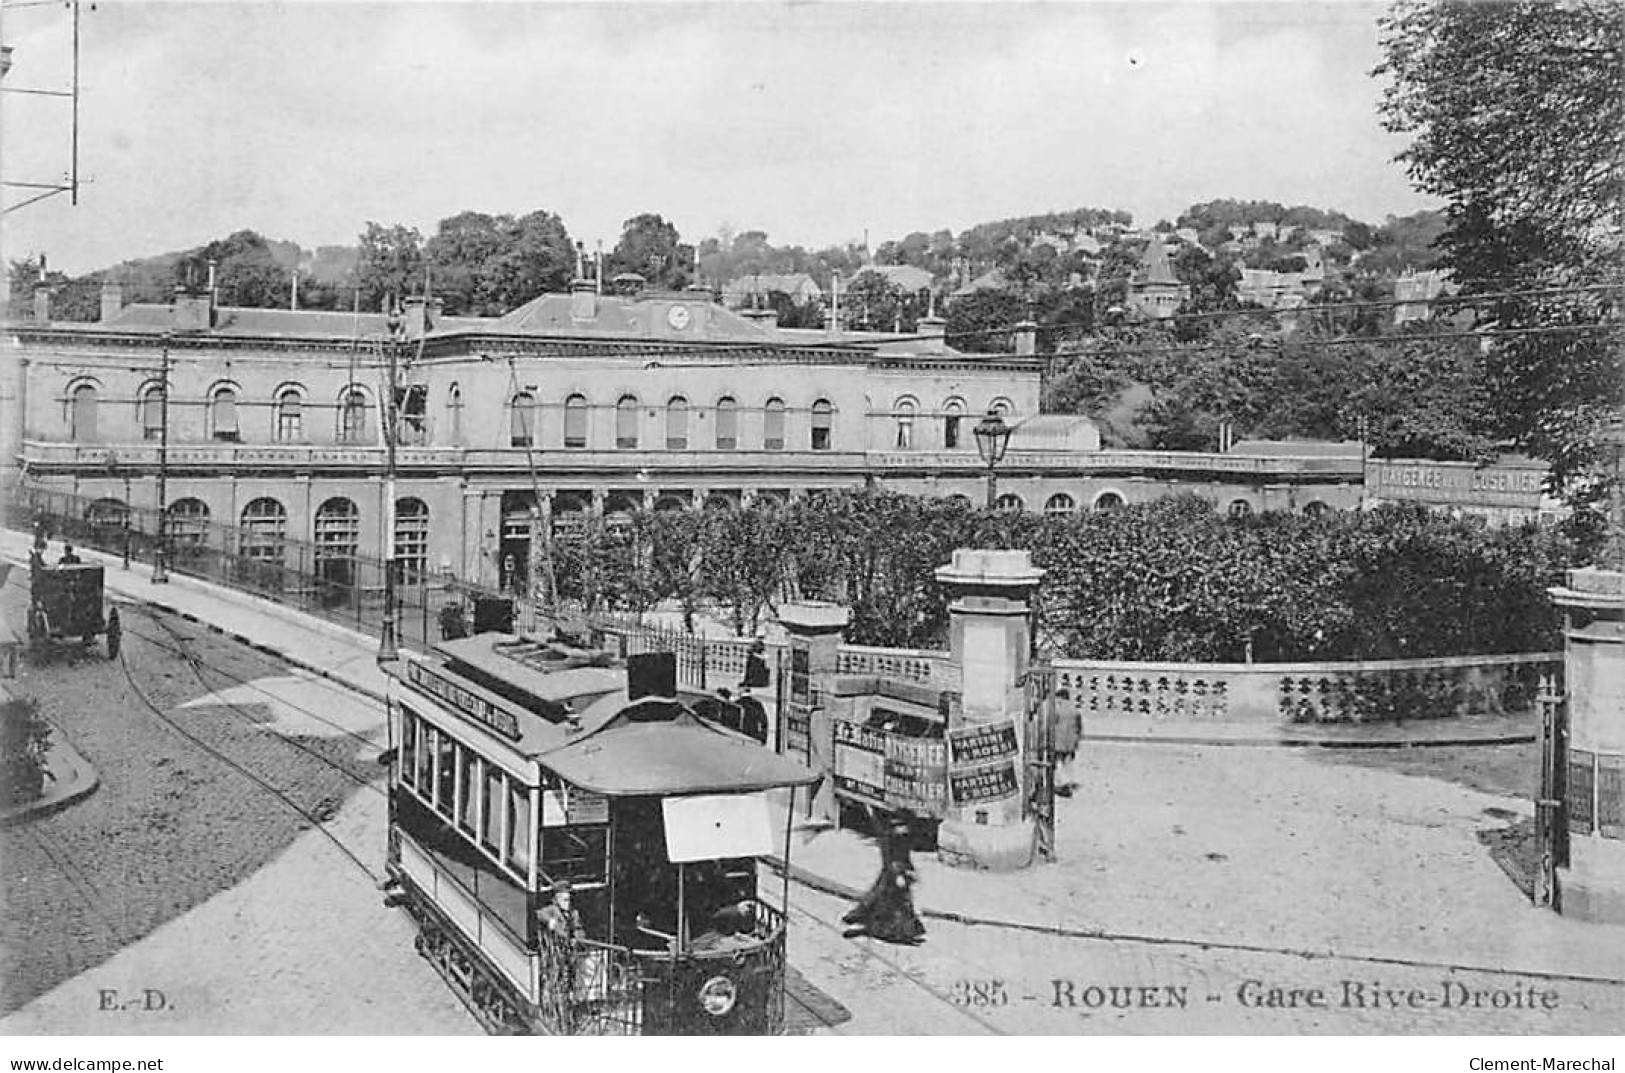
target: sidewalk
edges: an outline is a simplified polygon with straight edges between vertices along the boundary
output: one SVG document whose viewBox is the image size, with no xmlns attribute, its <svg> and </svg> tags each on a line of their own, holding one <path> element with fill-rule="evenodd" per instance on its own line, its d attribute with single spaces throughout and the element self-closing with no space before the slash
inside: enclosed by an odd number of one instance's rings
<svg viewBox="0 0 1625 1073">
<path fill-rule="evenodd" d="M 0 808 L 0 827 L 20 820 L 53 812 L 87 796 L 99 786 L 100 778 L 93 766 L 78 752 L 57 727 L 53 726 L 50 747 L 45 756 L 46 779 L 41 797 L 17 805 Z M 7 696 L 7 690 L 0 685 L 0 700 Z"/>
<path fill-rule="evenodd" d="M 386 678 L 376 664 L 377 641 L 364 634 L 270 601 L 171 572 L 167 583 L 153 584 L 150 566 L 134 562 L 125 570 L 117 557 L 82 548 L 82 558 L 105 566 L 104 585 L 110 595 L 153 605 L 207 625 L 242 642 L 321 677 L 341 683 L 382 703 L 386 692 Z M 12 584 L 27 585 L 27 561 L 32 535 L 0 528 L 0 557 L 22 565 L 25 569 L 13 572 Z"/>
<path fill-rule="evenodd" d="M 1429 964 L 1625 980 L 1625 928 L 1580 923 L 1532 907 L 1479 844 L 1476 833 L 1532 813 L 1528 800 L 1485 794 L 1441 781 L 1334 763 L 1336 750 L 1108 741 L 1093 734 L 1065 778 L 1077 788 L 1057 805 L 1058 862 L 1004 875 L 947 868 L 928 853 L 916 853 L 919 904 L 929 917 L 1104 938 L 1271 950 Z M 179 576 L 155 587 L 146 568 L 87 552 L 87 558 L 106 563 L 109 590 L 195 618 L 306 669 L 376 698 L 385 690 L 374 639 L 255 597 Z M 868 839 L 849 831 L 803 827 L 794 838 L 791 864 L 812 885 L 837 893 L 867 889 L 878 863 L 878 851 Z M 0 556 L 26 561 L 29 537 L 0 529 Z M 1507 727 L 1479 727 L 1492 741 Z"/>
</svg>

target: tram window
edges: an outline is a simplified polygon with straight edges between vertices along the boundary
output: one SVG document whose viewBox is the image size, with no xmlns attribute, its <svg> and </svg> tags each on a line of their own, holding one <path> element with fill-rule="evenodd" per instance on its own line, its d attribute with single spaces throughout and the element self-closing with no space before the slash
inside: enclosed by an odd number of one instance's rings
<svg viewBox="0 0 1625 1073">
<path fill-rule="evenodd" d="M 444 815 L 451 817 L 455 798 L 455 782 L 458 747 L 454 741 L 444 734 L 438 736 L 438 747 L 437 780 L 434 797 L 436 808 Z"/>
<path fill-rule="evenodd" d="M 500 854 L 501 845 L 501 819 L 504 799 L 503 784 L 504 780 L 503 773 L 494 766 L 485 765 L 484 792 L 481 811 L 481 842 L 494 855 Z"/>
<path fill-rule="evenodd" d="M 410 710 L 402 707 L 401 712 L 402 740 L 400 756 L 400 778 L 403 783 L 410 785 L 415 782 L 417 758 L 416 749 L 418 720 Z"/>
<path fill-rule="evenodd" d="M 470 750 L 462 749 L 459 754 L 458 801 L 456 815 L 458 825 L 472 834 L 476 829 L 477 799 L 475 789 L 478 773 L 474 755 Z"/>
<path fill-rule="evenodd" d="M 528 875 L 530 859 L 530 842 L 531 834 L 529 789 L 522 784 L 515 782 L 509 784 L 510 823 L 508 828 L 507 851 L 504 856 L 510 868 L 520 875 Z"/>
<path fill-rule="evenodd" d="M 436 740 L 438 733 L 432 726 L 423 725 L 417 756 L 417 774 L 416 785 L 419 793 L 427 800 L 432 796 L 433 778 L 433 760 Z"/>
</svg>

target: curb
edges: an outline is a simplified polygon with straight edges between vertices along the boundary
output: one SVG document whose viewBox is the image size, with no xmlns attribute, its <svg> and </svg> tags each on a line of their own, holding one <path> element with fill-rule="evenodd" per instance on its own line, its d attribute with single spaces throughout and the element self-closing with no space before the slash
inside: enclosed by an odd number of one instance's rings
<svg viewBox="0 0 1625 1073">
<path fill-rule="evenodd" d="M 53 775 L 50 791 L 33 801 L 0 810 L 0 827 L 5 827 L 24 820 L 52 814 L 90 795 L 100 786 L 98 771 L 73 746 L 62 730 L 53 723 L 54 740 L 47 756 L 47 767 Z M 66 779 L 60 768 L 69 769 Z"/>
</svg>

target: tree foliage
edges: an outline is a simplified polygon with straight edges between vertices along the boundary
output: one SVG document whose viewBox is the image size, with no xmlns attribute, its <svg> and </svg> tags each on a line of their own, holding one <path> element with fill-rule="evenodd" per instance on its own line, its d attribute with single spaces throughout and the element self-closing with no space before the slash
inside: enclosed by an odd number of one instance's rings
<svg viewBox="0 0 1625 1073">
<path fill-rule="evenodd" d="M 467 211 L 441 221 L 437 232 L 427 243 L 424 251 L 433 273 L 433 291 L 445 300 L 447 313 L 497 317 L 548 291 L 563 291 L 576 270 L 576 251 L 560 217 L 543 209 L 518 217 Z"/>
<path fill-rule="evenodd" d="M 360 303 L 367 309 L 380 309 L 391 295 L 398 299 L 410 294 L 421 293 L 425 285 L 423 270 L 424 266 L 423 237 L 417 229 L 398 224 L 387 226 L 369 220 L 359 239 L 360 249 L 356 272 L 356 281 Z"/>
<path fill-rule="evenodd" d="M 736 631 L 747 634 L 784 593 L 840 602 L 852 609 L 848 638 L 859 644 L 940 648 L 946 641 L 949 611 L 934 572 L 960 547 L 1025 548 L 1045 571 L 1039 598 L 1041 635 L 1053 653 L 1079 658 L 1214 661 L 1262 660 L 1376 659 L 1551 650 L 1559 645 L 1558 616 L 1545 591 L 1574 553 L 1557 534 L 1533 527 L 1494 529 L 1415 508 L 1386 507 L 1368 512 L 1335 512 L 1314 518 L 1279 512 L 1233 519 L 1192 495 L 1104 512 L 1058 515 L 987 511 L 960 500 L 913 497 L 869 489 L 829 492 L 781 505 L 635 515 L 615 548 L 586 542 L 562 557 L 565 593 L 593 594 L 594 606 L 639 610 L 671 600 L 690 617 L 704 600 L 731 610 Z M 573 575 L 590 569 L 596 590 Z"/>
<path fill-rule="evenodd" d="M 641 276 L 652 286 L 676 290 L 685 288 L 692 278 L 690 272 L 694 262 L 694 247 L 682 242 L 677 228 L 658 214 L 644 212 L 625 221 L 621 237 L 608 259 L 609 274 L 631 273 Z"/>
<path fill-rule="evenodd" d="M 1419 188 L 1446 201 L 1447 228 L 1440 239 L 1444 261 L 1467 294 L 1618 285 L 1625 223 L 1625 24 L 1616 4 L 1587 2 L 1419 3 L 1396 3 L 1381 23 L 1384 60 L 1375 73 L 1387 80 L 1381 110 L 1387 128 L 1413 138 L 1401 157 Z M 1618 328 L 1617 296 L 1593 289 L 1499 299 L 1494 306 L 1495 327 L 1525 333 L 1500 335 L 1485 362 L 1500 432 L 1552 463 L 1559 486 L 1582 510 L 1598 500 L 1613 483 L 1596 432 L 1625 402 L 1625 374 Z"/>
</svg>

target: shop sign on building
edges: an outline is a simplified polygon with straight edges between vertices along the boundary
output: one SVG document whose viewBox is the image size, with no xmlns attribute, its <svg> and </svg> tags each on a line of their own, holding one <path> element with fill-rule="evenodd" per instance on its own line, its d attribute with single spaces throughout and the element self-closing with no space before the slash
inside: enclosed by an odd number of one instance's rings
<svg viewBox="0 0 1625 1073">
<path fill-rule="evenodd" d="M 847 720 L 837 719 L 833 725 L 834 751 L 833 773 L 836 789 L 876 805 L 885 805 L 885 777 L 886 735 L 880 730 Z"/>
<path fill-rule="evenodd" d="M 1538 512 L 1541 508 L 1546 470 L 1538 465 L 1498 465 L 1478 466 L 1465 462 L 1439 462 L 1420 460 L 1370 460 L 1365 467 L 1366 494 L 1373 499 L 1468 507 L 1509 507 Z"/>
</svg>

